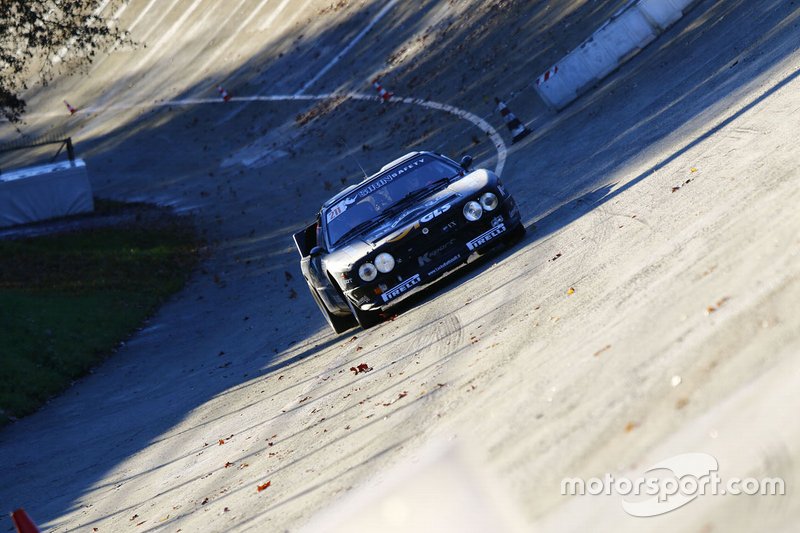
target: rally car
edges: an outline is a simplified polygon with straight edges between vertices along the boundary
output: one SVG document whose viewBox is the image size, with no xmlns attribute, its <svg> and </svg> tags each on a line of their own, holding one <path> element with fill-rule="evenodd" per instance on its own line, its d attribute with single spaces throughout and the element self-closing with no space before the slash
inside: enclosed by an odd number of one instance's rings
<svg viewBox="0 0 800 533">
<path fill-rule="evenodd" d="M 412 152 L 386 165 L 377 173 L 335 195 L 323 205 L 314 222 L 293 236 L 301 261 L 301 270 L 313 297 L 331 328 L 338 334 L 358 324 L 366 329 L 381 321 L 383 311 L 419 289 L 478 256 L 523 237 L 525 231 L 516 202 L 494 173 L 485 169 L 471 170 L 472 158 L 465 155 L 460 164 L 440 154 L 429 152 Z"/>
</svg>

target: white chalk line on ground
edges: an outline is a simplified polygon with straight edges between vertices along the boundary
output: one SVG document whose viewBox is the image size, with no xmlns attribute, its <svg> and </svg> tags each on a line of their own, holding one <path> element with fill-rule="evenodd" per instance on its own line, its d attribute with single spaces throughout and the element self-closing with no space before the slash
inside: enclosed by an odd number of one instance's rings
<svg viewBox="0 0 800 533">
<path fill-rule="evenodd" d="M 338 53 L 331 60 L 328 64 L 317 72 L 315 76 L 306 82 L 303 86 L 296 94 L 300 95 L 304 93 L 334 66 L 359 42 L 363 39 L 366 35 L 391 9 L 396 4 L 398 0 L 390 0 L 356 36 Z"/>
<path fill-rule="evenodd" d="M 212 104 L 228 104 L 236 102 L 247 103 L 258 102 L 303 101 L 323 100 L 335 98 L 364 101 L 381 101 L 378 96 L 359 93 L 330 93 L 313 95 L 298 94 L 288 95 L 267 95 L 239 96 L 231 98 L 227 103 L 220 98 L 189 98 L 177 100 L 168 100 L 130 104 L 116 104 L 107 106 L 87 107 L 77 111 L 75 115 L 82 115 L 112 111 L 122 111 L 134 109 L 146 109 L 175 106 L 188 106 Z M 497 162 L 494 171 L 499 177 L 503 172 L 508 153 L 508 149 L 503 139 L 494 127 L 482 118 L 470 112 L 451 105 L 418 98 L 400 97 L 394 96 L 387 104 L 400 103 L 419 106 L 429 109 L 445 112 L 467 121 L 488 135 L 497 151 Z M 28 115 L 32 118 L 46 118 L 64 115 L 52 112 Z"/>
</svg>

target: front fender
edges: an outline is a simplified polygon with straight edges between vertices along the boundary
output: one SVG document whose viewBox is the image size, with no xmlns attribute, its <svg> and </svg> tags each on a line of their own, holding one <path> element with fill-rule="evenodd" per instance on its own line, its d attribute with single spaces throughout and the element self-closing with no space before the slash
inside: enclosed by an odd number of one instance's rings
<svg viewBox="0 0 800 533">
<path fill-rule="evenodd" d="M 320 257 L 306 257 L 301 260 L 301 269 L 304 277 L 318 294 L 328 310 L 332 313 L 338 315 L 349 314 L 350 310 L 339 289 L 334 286 L 324 269 L 323 262 Z"/>
</svg>

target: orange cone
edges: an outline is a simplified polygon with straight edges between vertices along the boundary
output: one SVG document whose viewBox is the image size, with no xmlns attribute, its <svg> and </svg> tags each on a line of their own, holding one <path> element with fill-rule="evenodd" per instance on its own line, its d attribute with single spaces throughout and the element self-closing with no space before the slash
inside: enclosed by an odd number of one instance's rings
<svg viewBox="0 0 800 533">
<path fill-rule="evenodd" d="M 21 508 L 11 513 L 11 517 L 18 533 L 40 533 L 40 531 L 33 521 L 28 515 L 24 509 Z"/>
<path fill-rule="evenodd" d="M 65 104 L 70 113 L 70 115 L 74 115 L 78 110 L 78 109 L 72 106 L 65 100 L 64 99 L 64 104 Z"/>
<path fill-rule="evenodd" d="M 373 87 L 375 88 L 378 93 L 379 97 L 385 102 L 389 100 L 393 95 L 393 93 L 386 91 L 380 84 L 378 78 L 375 78 L 372 83 Z"/>
<path fill-rule="evenodd" d="M 217 85 L 217 89 L 220 95 L 224 102 L 228 102 L 231 98 L 231 96 L 221 85 Z"/>
</svg>

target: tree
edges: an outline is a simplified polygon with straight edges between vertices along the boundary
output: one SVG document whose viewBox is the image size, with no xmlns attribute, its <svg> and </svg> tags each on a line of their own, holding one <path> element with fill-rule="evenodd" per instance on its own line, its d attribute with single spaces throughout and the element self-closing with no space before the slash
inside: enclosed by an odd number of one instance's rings
<svg viewBox="0 0 800 533">
<path fill-rule="evenodd" d="M 12 122 L 19 122 L 27 106 L 20 94 L 32 85 L 39 84 L 45 85 L 59 75 L 72 72 L 90 64 L 98 53 L 113 45 L 130 42 L 127 34 L 99 15 L 104 7 L 106 12 L 113 12 L 124 0 L 0 0 L 0 114 Z"/>
</svg>

